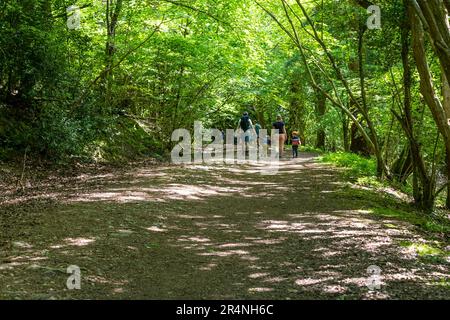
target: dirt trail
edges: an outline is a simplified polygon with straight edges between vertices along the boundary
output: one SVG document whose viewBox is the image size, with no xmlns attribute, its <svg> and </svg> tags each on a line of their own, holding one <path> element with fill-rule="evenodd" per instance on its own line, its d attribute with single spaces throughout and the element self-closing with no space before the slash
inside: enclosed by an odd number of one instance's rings
<svg viewBox="0 0 450 320">
<path fill-rule="evenodd" d="M 317 163 L 313 155 L 304 153 L 300 159 L 282 161 L 279 174 L 272 176 L 261 175 L 254 166 L 190 167 L 141 167 L 127 172 L 80 176 L 53 190 L 48 186 L 46 196 L 55 199 L 43 207 L 25 207 L 26 220 L 18 218 L 7 231 L 10 236 L 0 255 L 0 298 L 17 299 L 264 299 L 407 299 L 450 298 L 449 286 L 440 282 L 450 277 L 448 260 L 436 259 L 426 262 L 401 243 L 427 241 L 415 227 L 406 223 L 374 216 L 369 209 L 374 206 L 383 206 L 383 196 L 374 193 L 368 198 L 352 192 L 336 169 Z M 82 289 L 71 291 L 66 288 L 66 269 L 70 264 L 81 267 Z M 381 289 L 372 293 L 366 286 L 367 268 L 373 264 L 382 268 Z"/>
</svg>

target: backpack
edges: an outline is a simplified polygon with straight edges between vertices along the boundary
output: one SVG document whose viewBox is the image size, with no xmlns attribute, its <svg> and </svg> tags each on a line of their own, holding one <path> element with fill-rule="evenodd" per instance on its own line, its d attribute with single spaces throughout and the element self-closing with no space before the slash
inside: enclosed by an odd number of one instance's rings
<svg viewBox="0 0 450 320">
<path fill-rule="evenodd" d="M 256 124 L 255 127 L 256 135 L 257 133 L 258 137 L 261 129 L 261 126 L 258 124 Z"/>
<path fill-rule="evenodd" d="M 300 138 L 295 136 L 295 137 L 292 138 L 292 145 L 295 146 L 299 146 L 301 144 L 300 139 Z"/>
<path fill-rule="evenodd" d="M 241 118 L 240 125 L 241 129 L 245 132 L 249 130 L 250 128 L 250 118 L 247 116 L 245 116 Z"/>
</svg>

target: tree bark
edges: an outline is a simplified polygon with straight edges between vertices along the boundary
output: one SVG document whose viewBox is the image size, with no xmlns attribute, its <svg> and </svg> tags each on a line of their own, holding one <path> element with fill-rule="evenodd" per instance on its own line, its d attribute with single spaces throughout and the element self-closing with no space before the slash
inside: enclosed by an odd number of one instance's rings
<svg viewBox="0 0 450 320">
<path fill-rule="evenodd" d="M 439 59 L 442 70 L 446 75 L 447 79 L 450 79 L 450 28 L 448 19 L 448 15 L 450 11 L 450 5 L 449 0 L 444 1 L 440 0 L 409 0 L 415 10 L 417 20 L 420 20 L 421 24 L 420 28 L 424 29 L 428 34 L 434 49 Z"/>
<path fill-rule="evenodd" d="M 316 91 L 316 106 L 315 104 L 316 117 L 318 122 L 318 126 L 316 134 L 316 148 L 320 149 L 325 150 L 326 136 L 325 130 L 323 126 L 323 118 L 326 113 L 326 99 L 325 95 L 321 92 L 320 91 Z"/>
<path fill-rule="evenodd" d="M 421 183 L 422 188 L 413 193 L 416 195 L 415 201 L 419 206 L 427 211 L 432 210 L 434 206 L 435 188 L 435 181 L 434 177 L 430 177 L 426 168 L 422 154 L 420 145 L 415 137 L 413 126 L 414 126 L 411 108 L 411 81 L 412 77 L 411 72 L 411 68 L 409 58 L 410 47 L 409 42 L 411 26 L 409 24 L 405 16 L 405 24 L 402 29 L 401 35 L 402 51 L 402 61 L 404 72 L 403 76 L 404 98 L 404 117 L 402 124 L 410 144 L 411 159 L 414 167 L 413 173 L 417 176 L 417 181 Z M 404 9 L 408 11 L 408 7 Z"/>
<path fill-rule="evenodd" d="M 122 8 L 123 0 L 116 0 L 114 6 L 114 0 L 106 0 L 106 15 L 107 37 L 105 52 L 106 55 L 105 60 L 105 69 L 106 71 L 104 75 L 105 93 L 105 105 L 110 107 L 111 103 L 111 97 L 112 83 L 113 71 L 114 57 L 116 50 L 115 42 L 116 30 L 119 18 Z"/>
</svg>

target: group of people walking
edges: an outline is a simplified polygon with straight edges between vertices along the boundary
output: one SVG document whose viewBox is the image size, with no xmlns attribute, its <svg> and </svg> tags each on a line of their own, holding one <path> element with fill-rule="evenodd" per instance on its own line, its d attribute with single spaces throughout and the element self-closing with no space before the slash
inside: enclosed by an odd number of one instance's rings
<svg viewBox="0 0 450 320">
<path fill-rule="evenodd" d="M 275 122 L 271 125 L 273 129 L 278 130 L 279 136 L 279 151 L 280 157 L 283 157 L 285 145 L 288 140 L 288 136 L 285 124 L 281 115 L 278 115 Z M 249 112 L 244 112 L 238 124 L 238 130 L 239 128 L 246 132 L 249 130 L 253 130 L 257 137 L 259 142 L 260 129 L 262 129 L 261 125 L 256 121 L 254 126 L 248 113 Z M 292 153 L 293 158 L 298 158 L 299 153 L 298 152 L 301 142 L 298 131 L 294 131 L 291 133 Z M 249 141 L 249 136 L 245 136 L 245 142 L 248 143 Z"/>
</svg>

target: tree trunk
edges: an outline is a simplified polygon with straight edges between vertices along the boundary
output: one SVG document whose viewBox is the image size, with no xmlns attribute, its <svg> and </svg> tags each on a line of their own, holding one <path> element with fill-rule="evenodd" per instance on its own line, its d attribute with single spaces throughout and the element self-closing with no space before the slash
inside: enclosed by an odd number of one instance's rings
<svg viewBox="0 0 450 320">
<path fill-rule="evenodd" d="M 368 110 L 361 106 L 353 90 L 344 75 L 335 58 L 317 32 L 314 22 L 312 21 L 303 4 L 299 0 L 295 0 L 298 5 L 312 30 L 312 35 L 323 51 L 335 73 L 336 78 L 341 82 L 350 99 L 355 105 L 363 117 L 369 130 L 369 135 L 354 116 L 341 102 L 334 99 L 322 88 L 317 83 L 309 67 L 308 61 L 300 40 L 295 31 L 295 28 L 289 16 L 287 9 L 285 8 L 286 17 L 287 17 L 294 31 L 294 35 L 290 34 L 280 21 L 276 19 L 274 15 L 266 10 L 275 20 L 290 36 L 294 41 L 302 54 L 302 58 L 312 82 L 314 88 L 326 93 L 326 97 L 335 105 L 347 113 L 373 151 L 377 159 L 377 176 L 381 178 L 392 178 L 383 156 L 375 127 L 368 113 Z M 287 4 L 284 0 L 282 5 L 286 6 Z"/>
<path fill-rule="evenodd" d="M 443 105 L 444 111 L 446 115 L 447 119 L 450 119 L 450 85 L 448 80 L 445 74 L 443 72 L 442 77 L 442 87 Z M 447 143 L 446 148 L 446 163 L 447 187 L 447 191 L 446 208 L 450 210 L 450 149 Z"/>
<path fill-rule="evenodd" d="M 121 14 L 123 0 L 116 0 L 114 5 L 114 0 L 106 0 L 106 16 L 107 34 L 107 38 L 105 52 L 105 66 L 104 83 L 105 105 L 109 107 L 111 106 L 111 95 L 113 75 L 112 69 L 116 50 L 115 42 L 116 30 L 120 14 Z"/>
<path fill-rule="evenodd" d="M 360 131 L 355 123 L 352 123 L 350 130 L 350 151 L 357 154 L 367 157 L 371 155 L 373 150 L 368 144 L 366 140 L 361 134 Z M 354 113 L 355 118 L 359 120 L 361 118 L 357 108 L 356 108 L 354 103 L 350 99 L 350 105 L 349 109 Z M 363 122 L 359 124 L 363 127 Z"/>
<path fill-rule="evenodd" d="M 450 99 L 444 94 L 443 102 L 441 102 L 435 90 L 433 79 L 430 68 L 428 64 L 425 47 L 425 41 L 424 37 L 425 33 L 423 22 L 428 29 L 436 54 L 440 57 L 442 71 L 448 79 L 450 72 L 450 59 L 448 68 L 445 62 L 446 58 L 444 54 L 437 47 L 443 45 L 438 38 L 441 37 L 448 38 L 444 35 L 450 32 L 448 29 L 448 21 L 432 20 L 432 14 L 429 10 L 428 3 L 421 1 L 421 6 L 427 8 L 424 13 L 415 7 L 416 11 L 411 10 L 410 18 L 412 29 L 414 54 L 418 71 L 420 76 L 420 89 L 425 101 L 431 112 L 438 129 L 444 140 L 445 147 L 448 154 L 450 147 L 450 128 L 448 124 L 448 112 Z M 450 180 L 450 171 L 449 164 L 447 164 L 447 180 Z M 446 85 L 444 80 L 444 92 L 447 92 Z M 436 1 L 430 1 L 430 4 L 436 5 Z M 435 6 L 433 10 L 442 10 Z M 447 206 L 450 206 L 450 200 L 448 199 Z M 430 22 L 433 22 L 433 27 L 430 26 Z M 434 12 L 439 15 L 444 13 Z M 437 35 L 438 29 L 441 33 Z M 450 41 L 444 45 L 449 45 Z M 423 14 L 427 17 L 425 20 Z M 447 18 L 447 14 L 445 14 L 445 19 Z M 437 27 L 436 24 L 442 24 Z"/>
<path fill-rule="evenodd" d="M 320 149 L 325 150 L 326 136 L 325 130 L 323 126 L 323 118 L 326 112 L 326 96 L 319 91 L 316 91 L 316 103 L 315 108 L 317 121 L 319 126 L 318 125 L 316 136 L 316 148 Z"/>
<path fill-rule="evenodd" d="M 306 145 L 306 126 L 305 107 L 305 103 L 303 98 L 302 100 L 302 92 L 301 83 L 302 79 L 300 75 L 294 79 L 291 84 L 291 94 L 289 112 L 291 122 L 292 130 L 298 130 L 301 139 L 303 144 Z"/>
<path fill-rule="evenodd" d="M 450 79 L 450 27 L 448 17 L 450 9 L 450 1 L 446 0 L 445 1 L 439 0 L 410 0 L 415 11 L 415 18 L 420 25 L 421 29 L 425 28 L 425 31 L 428 33 L 435 52 L 439 59 L 442 71 L 446 74 L 447 79 Z"/>
<path fill-rule="evenodd" d="M 395 181 L 401 184 L 406 184 L 407 179 L 409 178 L 411 174 L 414 174 L 414 170 L 413 157 L 411 151 L 410 145 L 406 145 L 403 149 L 398 158 L 394 163 L 391 170 Z"/>
<path fill-rule="evenodd" d="M 440 125 L 438 119 L 440 117 L 438 107 L 436 104 L 437 99 L 435 95 L 431 78 L 431 73 L 427 63 L 423 35 L 423 30 L 420 25 L 420 21 L 408 6 L 405 0 L 405 4 L 409 21 L 407 28 L 403 28 L 402 35 L 402 59 L 405 71 L 404 76 L 405 88 L 409 88 L 405 93 L 405 103 L 404 107 L 405 117 L 405 122 L 402 124 L 410 142 L 412 157 L 415 169 L 414 171 L 418 181 L 423 188 L 415 191 L 415 199 L 424 210 L 429 211 L 433 209 L 435 200 L 436 182 L 435 176 L 433 176 L 434 172 L 430 175 L 427 170 L 420 149 L 420 145 L 414 137 L 411 110 L 411 94 L 410 92 L 411 74 L 409 62 L 409 30 L 412 29 L 413 48 L 413 52 L 421 80 L 421 91 L 425 99 L 435 118 L 438 128 Z"/>
<path fill-rule="evenodd" d="M 349 131 L 349 120 L 346 114 L 342 111 L 341 110 L 342 118 L 342 124 L 343 136 L 343 140 L 344 148 L 345 152 L 349 152 L 350 150 Z"/>
</svg>

